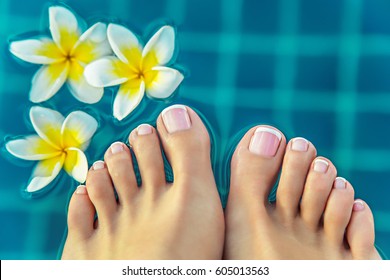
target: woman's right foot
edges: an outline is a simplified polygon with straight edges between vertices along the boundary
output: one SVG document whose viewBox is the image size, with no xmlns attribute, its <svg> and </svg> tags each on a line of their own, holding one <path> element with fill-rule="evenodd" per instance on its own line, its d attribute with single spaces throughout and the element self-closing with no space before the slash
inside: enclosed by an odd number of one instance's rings
<svg viewBox="0 0 390 280">
<path fill-rule="evenodd" d="M 316 148 L 304 138 L 293 138 L 286 146 L 286 140 L 282 133 L 274 128 L 265 126 L 259 126 L 249 130 L 238 145 L 232 159 L 230 192 L 225 213 L 226 231 L 224 258 L 229 259 L 381 259 L 374 246 L 374 223 L 371 211 L 367 204 L 361 200 L 354 200 L 354 190 L 351 184 L 343 178 L 337 177 L 336 168 L 328 159 L 316 156 Z M 268 203 L 268 196 L 278 176 L 281 166 L 282 170 L 276 196 L 276 204 Z"/>
</svg>

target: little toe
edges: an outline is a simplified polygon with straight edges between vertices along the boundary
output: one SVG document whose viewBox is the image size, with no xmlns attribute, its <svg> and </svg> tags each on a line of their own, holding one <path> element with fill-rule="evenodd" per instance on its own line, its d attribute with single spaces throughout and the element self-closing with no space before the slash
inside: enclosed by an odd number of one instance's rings
<svg viewBox="0 0 390 280">
<path fill-rule="evenodd" d="M 208 181 L 213 177 L 210 156 L 210 138 L 207 130 L 199 116 L 189 107 L 182 105 L 173 105 L 163 110 L 157 121 L 157 127 L 166 156 L 172 167 L 174 175 L 174 180 L 183 180 L 186 182 L 193 182 L 188 178 L 195 178 L 199 181 L 206 179 Z"/>
<path fill-rule="evenodd" d="M 262 203 L 254 203 L 253 205 L 260 205 L 264 206 L 268 205 L 268 197 L 270 192 L 276 181 L 281 165 L 286 144 L 286 140 L 283 134 L 275 128 L 268 126 L 258 126 L 251 129 L 245 134 L 240 142 L 237 146 L 232 158 L 231 165 L 231 178 L 230 187 L 229 204 L 232 204 L 234 200 L 243 198 L 245 200 L 260 200 Z"/>
<path fill-rule="evenodd" d="M 336 246 L 342 247 L 344 244 L 345 231 L 349 222 L 351 217 L 352 207 L 354 199 L 354 190 L 350 183 L 343 178 L 337 177 L 334 181 L 333 187 L 327 202 L 323 218 L 324 220 L 324 232 L 327 239 Z"/>
<path fill-rule="evenodd" d="M 99 220 L 106 222 L 110 222 L 112 216 L 116 212 L 117 208 L 117 203 L 115 197 L 114 189 L 112 184 L 111 179 L 104 161 L 96 161 L 91 168 L 88 173 L 86 183 L 86 187 L 88 191 L 89 196 L 92 202 L 96 209 L 97 215 L 98 213 Z"/>
<path fill-rule="evenodd" d="M 283 164 L 276 199 L 276 209 L 282 213 L 283 217 L 288 218 L 295 217 L 298 213 L 299 209 L 299 205 L 308 173 L 312 162 L 316 155 L 316 150 L 312 143 L 303 138 L 299 137 L 291 140 L 287 146 L 286 152 L 283 160 Z"/>
<path fill-rule="evenodd" d="M 347 240 L 350 247 L 351 252 L 354 259 L 381 259 L 381 258 L 374 246 L 375 236 L 374 225 L 374 221 L 372 213 L 367 203 L 359 199 L 354 201 L 352 208 L 352 213 L 351 218 L 349 224 L 347 228 Z"/>
<path fill-rule="evenodd" d="M 69 204 L 67 221 L 68 225 L 68 236 L 78 236 L 83 239 L 85 239 L 92 235 L 94 228 L 94 221 L 95 209 L 90 199 L 85 186 L 81 185 L 76 190 L 73 194 Z"/>
<path fill-rule="evenodd" d="M 300 215 L 308 227 L 314 230 L 318 229 L 322 215 L 323 215 L 327 201 L 337 174 L 337 170 L 330 160 L 322 157 L 317 157 L 312 163 L 306 181 L 300 207 Z"/>
<path fill-rule="evenodd" d="M 123 206 L 128 205 L 136 192 L 138 192 L 138 188 L 136 179 L 133 167 L 132 158 L 130 150 L 124 143 L 120 142 L 115 142 L 107 150 L 105 154 L 105 160 L 110 177 L 117 193 L 118 194 L 119 204 Z"/>
<path fill-rule="evenodd" d="M 146 191 L 150 190 L 154 191 L 159 189 L 163 186 L 166 185 L 166 181 L 164 169 L 164 164 L 161 150 L 160 146 L 160 142 L 156 131 L 153 127 L 147 124 L 142 124 L 130 134 L 129 140 L 134 152 L 137 159 L 138 164 L 142 180 L 142 188 L 146 188 Z"/>
</svg>

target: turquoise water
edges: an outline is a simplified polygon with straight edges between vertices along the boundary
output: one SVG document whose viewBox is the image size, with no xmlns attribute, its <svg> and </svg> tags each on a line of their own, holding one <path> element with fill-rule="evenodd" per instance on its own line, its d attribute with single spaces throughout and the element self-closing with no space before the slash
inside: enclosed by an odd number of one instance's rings
<svg viewBox="0 0 390 280">
<path fill-rule="evenodd" d="M 191 0 L 183 1 L 169 0 L 129 1 L 125 0 L 79 1 L 65 1 L 83 17 L 93 22 L 101 18 L 124 23 L 139 34 L 146 34 L 156 22 L 169 21 L 177 27 L 179 51 L 177 61 L 186 71 L 187 75 L 178 93 L 167 102 L 159 102 L 145 98 L 135 112 L 120 124 L 113 120 L 111 111 L 114 89 L 108 89 L 100 102 L 92 106 L 77 102 L 65 87 L 44 105 L 65 114 L 78 109 L 85 110 L 98 119 L 100 126 L 86 153 L 90 162 L 101 159 L 106 148 L 114 141 L 125 141 L 129 132 L 141 123 L 153 123 L 161 110 L 170 104 L 181 103 L 191 106 L 199 112 L 208 124 L 213 140 L 213 165 L 221 197 L 224 202 L 228 193 L 229 164 L 228 159 L 237 141 L 247 128 L 259 123 L 275 125 L 288 137 L 303 136 L 315 143 L 319 154 L 331 158 L 338 168 L 339 175 L 348 178 L 355 188 L 356 196 L 365 199 L 370 205 L 375 215 L 377 244 L 386 254 L 390 255 L 390 191 L 389 186 L 390 164 L 390 78 L 390 23 L 388 19 L 390 4 L 387 0 L 333 0 L 327 1 L 253 0 L 221 1 Z M 68 199 L 76 184 L 64 173 L 47 193 L 31 198 L 26 197 L 22 190 L 29 178 L 34 164 L 8 158 L 3 149 L 0 161 L 0 259 L 55 259 L 66 229 L 66 212 Z M 25 135 L 33 132 L 28 116 L 28 110 L 32 105 L 27 98 L 32 76 L 38 68 L 34 65 L 22 64 L 12 58 L 8 51 L 7 41 L 12 36 L 30 31 L 43 31 L 47 26 L 46 10 L 47 1 L 20 1 L 2 0 L 0 5 L 0 137 L 3 142 L 12 136 Z"/>
</svg>

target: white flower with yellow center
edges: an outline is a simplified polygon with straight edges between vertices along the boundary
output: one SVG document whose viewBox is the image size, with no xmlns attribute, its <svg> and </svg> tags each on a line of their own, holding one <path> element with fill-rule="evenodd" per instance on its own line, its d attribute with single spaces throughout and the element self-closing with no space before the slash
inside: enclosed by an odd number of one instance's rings
<svg viewBox="0 0 390 280">
<path fill-rule="evenodd" d="M 58 112 L 50 109 L 37 106 L 30 108 L 30 119 L 33 126 L 38 135 L 31 135 L 27 136 L 7 142 L 5 146 L 7 151 L 16 157 L 26 160 L 30 160 L 39 161 L 32 174 L 30 182 L 27 187 L 27 192 L 35 192 L 45 187 L 54 180 L 63 167 L 71 177 L 82 184 L 86 179 L 88 168 L 88 164 L 87 159 L 83 151 L 88 147 L 90 140 L 94 134 L 98 126 L 97 121 L 91 116 L 81 111 L 75 111 L 71 113 L 65 118 Z"/>
<path fill-rule="evenodd" d="M 183 79 L 183 75 L 177 70 L 166 66 L 172 59 L 174 53 L 175 41 L 175 32 L 172 26 L 164 26 L 156 32 L 143 48 L 140 41 L 130 30 L 120 25 L 114 24 L 109 24 L 107 30 L 107 37 L 112 49 L 116 56 L 110 56 L 99 59 L 86 66 L 84 74 L 87 81 L 92 85 L 96 87 L 103 87 L 120 85 L 119 90 L 114 101 L 113 108 L 113 116 L 119 120 L 122 120 L 132 112 L 141 101 L 145 93 L 152 98 L 163 99 L 169 97 L 176 89 Z"/>
<path fill-rule="evenodd" d="M 96 23 L 83 33 L 85 24 L 82 19 L 78 18 L 68 9 L 62 6 L 51 6 L 49 9 L 49 18 L 51 38 L 46 36 L 41 36 L 23 40 L 11 41 L 9 48 L 11 53 L 20 59 L 31 63 L 43 65 L 33 77 L 30 93 L 30 100 L 35 103 L 46 101 L 59 91 L 65 82 L 67 82 L 68 88 L 75 98 L 82 102 L 91 104 L 97 102 L 102 98 L 104 90 L 102 87 L 93 87 L 86 82 L 83 74 L 85 66 L 92 61 L 98 58 L 112 54 L 112 51 L 107 40 L 107 26 L 103 23 Z"/>
</svg>

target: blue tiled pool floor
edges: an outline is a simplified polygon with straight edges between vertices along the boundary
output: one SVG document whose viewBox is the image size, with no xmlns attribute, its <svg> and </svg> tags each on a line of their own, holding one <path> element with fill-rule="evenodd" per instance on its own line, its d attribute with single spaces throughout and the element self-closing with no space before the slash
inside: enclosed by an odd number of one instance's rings
<svg viewBox="0 0 390 280">
<path fill-rule="evenodd" d="M 227 1 L 187 0 L 183 1 L 169 0 L 120 0 L 82 1 L 70 0 L 65 2 L 85 18 L 101 17 L 120 20 L 141 34 L 152 23 L 167 19 L 177 26 L 180 51 L 177 62 L 187 69 L 189 73 L 181 87 L 179 95 L 174 101 L 194 107 L 206 117 L 216 137 L 216 178 L 222 199 L 226 199 L 227 192 L 225 162 L 234 137 L 245 127 L 262 123 L 274 125 L 281 129 L 287 137 L 302 136 L 312 141 L 316 146 L 319 154 L 331 158 L 337 167 L 339 175 L 348 178 L 355 188 L 356 196 L 365 199 L 373 210 L 376 223 L 377 244 L 390 256 L 390 184 L 390 78 L 390 2 L 385 0 L 339 0 L 317 1 L 266 0 L 262 1 L 248 0 Z M 66 178 L 42 199 L 26 200 L 21 195 L 21 189 L 30 176 L 32 165 L 20 165 L 6 159 L 1 155 L 0 162 L 0 259 L 55 259 L 66 225 L 66 211 L 69 194 L 76 185 Z M 26 124 L 26 112 L 31 104 L 27 98 L 32 75 L 38 68 L 19 64 L 8 54 L 7 41 L 10 36 L 30 31 L 43 29 L 42 20 L 47 2 L 43 0 L 32 1 L 26 0 L 20 1 L 2 0 L 0 4 L 0 136 L 2 140 L 9 135 L 22 135 L 32 131 Z M 115 136 L 97 145 L 96 141 L 90 154 L 93 160 L 101 157 L 110 140 L 124 140 L 127 133 L 141 121 L 141 116 L 136 121 L 128 120 L 125 125 L 105 130 Z M 64 90 L 61 96 L 46 104 L 64 108 L 83 107 Z M 109 92 L 95 108 L 111 115 L 111 96 Z M 151 123 L 156 115 L 166 104 L 145 104 L 145 108 L 154 112 L 143 119 Z"/>
</svg>

